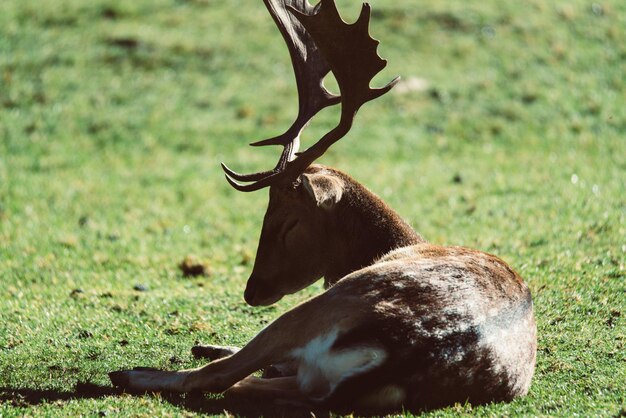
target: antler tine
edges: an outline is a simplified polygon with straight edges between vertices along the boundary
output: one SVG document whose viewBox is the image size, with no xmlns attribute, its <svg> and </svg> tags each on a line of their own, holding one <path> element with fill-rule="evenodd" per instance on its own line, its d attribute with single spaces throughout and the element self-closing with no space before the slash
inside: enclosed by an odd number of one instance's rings
<svg viewBox="0 0 626 418">
<path fill-rule="evenodd" d="M 284 38 L 289 50 L 291 59 L 295 74 L 299 98 L 299 109 L 297 118 L 286 132 L 278 136 L 250 144 L 254 146 L 283 145 L 283 150 L 276 166 L 273 170 L 249 174 L 241 174 L 234 171 L 222 164 L 230 184 L 238 190 L 247 191 L 257 190 L 268 185 L 267 180 L 258 185 L 243 185 L 236 182 L 256 182 L 274 177 L 285 170 L 288 162 L 294 158 L 299 146 L 299 136 L 301 131 L 318 112 L 325 107 L 339 103 L 341 98 L 333 95 L 326 90 L 322 83 L 324 78 L 329 73 L 330 68 L 313 41 L 302 25 L 287 9 L 291 8 L 306 13 L 314 13 L 319 6 L 314 7 L 309 4 L 307 0 L 264 0 L 265 4 Z"/>
<path fill-rule="evenodd" d="M 370 88 L 370 82 L 388 63 L 377 54 L 378 41 L 369 35 L 369 23 L 371 12 L 370 4 L 364 3 L 358 20 L 350 25 L 343 21 L 333 0 L 323 0 L 315 7 L 310 6 L 307 0 L 264 0 L 288 45 L 296 77 L 300 102 L 298 117 L 291 127 L 282 135 L 252 144 L 256 146 L 263 145 L 283 145 L 284 149 L 276 167 L 270 171 L 246 175 L 239 174 L 222 165 L 229 183 L 239 191 L 254 191 L 280 182 L 287 183 L 295 181 L 311 163 L 324 154 L 329 147 L 349 132 L 356 114 L 362 105 L 385 94 L 399 81 L 399 76 L 382 88 Z M 319 141 L 302 153 L 298 153 L 299 135 L 311 118 L 322 109 L 342 101 L 341 117 L 337 126 L 322 137 Z M 330 70 L 338 83 L 341 97 L 333 96 L 322 86 L 323 79 Z"/>
<path fill-rule="evenodd" d="M 247 192 L 259 190 L 260 189 L 269 186 L 274 178 L 279 174 L 283 172 L 288 162 L 288 156 L 295 153 L 294 148 L 297 148 L 297 143 L 300 139 L 296 137 L 296 140 L 286 144 L 276 167 L 274 170 L 246 175 L 242 175 L 233 171 L 223 163 L 220 164 L 226 175 L 226 179 L 232 187 L 239 191 Z M 239 182 L 254 182 L 250 184 L 243 184 Z"/>
<path fill-rule="evenodd" d="M 223 163 L 221 165 L 227 176 L 237 181 L 250 182 L 257 181 L 283 170 L 288 161 L 292 159 L 299 145 L 299 138 L 297 133 L 291 142 L 287 142 L 284 146 L 283 151 L 276 166 L 273 170 L 249 174 L 240 174 L 232 170 Z M 292 128 L 283 135 L 283 137 L 288 137 Z M 252 144 L 250 145 L 257 146 L 256 144 Z M 291 127 L 294 128 L 295 124 Z"/>
<path fill-rule="evenodd" d="M 338 125 L 307 150 L 299 154 L 297 158 L 288 165 L 287 176 L 291 182 L 298 177 L 311 163 L 324 154 L 327 149 L 349 132 L 356 114 L 362 105 L 385 94 L 400 80 L 398 76 L 384 87 L 371 89 L 369 83 L 388 63 L 377 54 L 378 41 L 369 36 L 369 24 L 371 9 L 370 4 L 364 3 L 359 18 L 354 24 L 350 25 L 343 21 L 333 0 L 321 0 L 319 10 L 313 15 L 306 15 L 295 9 L 289 8 L 311 35 L 319 49 L 327 60 L 339 86 L 342 100 L 342 108 L 340 121 Z"/>
</svg>

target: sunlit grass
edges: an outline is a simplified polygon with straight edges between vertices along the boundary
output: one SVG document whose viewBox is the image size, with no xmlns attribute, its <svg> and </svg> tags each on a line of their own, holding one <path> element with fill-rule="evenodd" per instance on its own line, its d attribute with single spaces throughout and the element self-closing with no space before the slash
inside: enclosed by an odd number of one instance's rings
<svg viewBox="0 0 626 418">
<path fill-rule="evenodd" d="M 279 149 L 251 149 L 245 144 L 282 132 L 296 115 L 297 103 L 292 72 L 285 46 L 261 2 L 199 0 L 63 1 L 3 0 L 0 9 L 0 415 L 91 415 L 101 413 L 169 415 L 204 411 L 158 397 L 72 397 L 78 382 L 108 385 L 106 371 L 137 365 L 172 368 L 196 366 L 188 351 L 195 342 L 242 345 L 270 320 L 322 288 L 319 284 L 270 308 L 249 308 L 241 296 L 251 267 L 267 193 L 238 194 L 227 186 L 218 163 L 222 160 L 243 171 L 273 167 Z M 399 73 L 404 80 L 398 89 L 361 110 L 352 132 L 320 161 L 346 171 L 380 195 L 426 237 L 436 243 L 470 246 L 501 255 L 525 277 L 533 292 L 539 329 L 538 367 L 530 396 L 510 403 L 480 407 L 460 406 L 430 413 L 434 415 L 616 415 L 626 410 L 626 95 L 626 3 L 621 1 L 427 2 L 373 0 L 373 32 L 382 42 L 380 51 L 390 65 L 375 81 L 381 85 Z M 192 253 L 210 265 L 210 277 L 184 278 L 176 265 Z M 310 144 L 334 124 L 337 112 L 329 109 L 310 126 L 303 140 Z M 350 20 L 358 14 L 357 2 L 337 1 Z M 27 390 L 45 392 L 51 401 L 34 400 Z"/>
</svg>

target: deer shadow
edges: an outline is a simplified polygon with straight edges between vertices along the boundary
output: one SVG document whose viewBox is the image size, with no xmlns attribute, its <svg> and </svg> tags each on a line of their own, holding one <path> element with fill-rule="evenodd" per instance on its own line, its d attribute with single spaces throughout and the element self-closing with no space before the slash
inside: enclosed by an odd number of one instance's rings
<svg viewBox="0 0 626 418">
<path fill-rule="evenodd" d="M 214 399 L 198 393 L 187 394 L 161 393 L 160 398 L 179 408 L 202 414 L 222 414 L 226 411 L 233 415 L 252 418 L 267 417 L 330 417 L 330 411 L 290 405 L 282 405 L 266 401 L 256 401 L 218 398 Z M 53 402 L 86 399 L 98 399 L 107 397 L 127 395 L 134 396 L 154 396 L 150 394 L 124 391 L 110 386 L 103 386 L 90 383 L 77 383 L 73 391 L 63 391 L 51 389 L 41 389 L 0 387 L 0 403 L 7 403 L 13 406 L 23 408 Z"/>
</svg>

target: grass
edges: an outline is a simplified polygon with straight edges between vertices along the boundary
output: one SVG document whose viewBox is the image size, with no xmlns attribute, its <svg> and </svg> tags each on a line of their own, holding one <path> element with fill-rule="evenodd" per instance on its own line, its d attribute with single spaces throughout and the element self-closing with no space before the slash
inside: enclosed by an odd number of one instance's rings
<svg viewBox="0 0 626 418">
<path fill-rule="evenodd" d="M 238 194 L 224 182 L 218 162 L 224 161 L 243 171 L 272 167 L 279 151 L 247 148 L 244 144 L 282 132 L 295 116 L 296 102 L 292 72 L 284 44 L 260 1 L 174 0 L 60 0 L 52 2 L 4 0 L 0 4 L 0 378 L 0 416 L 134 415 L 189 415 L 221 412 L 215 401 L 163 396 L 131 397 L 108 393 L 106 372 L 135 365 L 172 368 L 197 366 L 188 349 L 196 342 L 241 345 L 276 316 L 322 289 L 319 284 L 268 308 L 249 308 L 241 299 L 256 245 L 268 193 Z M 626 2 L 615 0 L 593 3 L 579 0 L 482 2 L 374 1 L 373 34 L 383 41 L 379 51 L 391 64 L 376 81 L 379 85 L 399 73 L 405 84 L 362 110 L 351 133 L 320 161 L 346 171 L 383 197 L 420 232 L 434 243 L 470 246 L 498 254 L 523 274 L 533 292 L 539 331 L 538 365 L 530 395 L 511 403 L 482 406 L 459 405 L 425 415 L 625 416 L 626 412 L 626 82 Z M 210 264 L 210 277 L 184 278 L 176 265 L 192 254 Z M 309 144 L 334 125 L 337 113 L 329 110 L 313 123 L 304 138 Z M 337 1 L 347 19 L 357 18 L 358 2 Z"/>
</svg>

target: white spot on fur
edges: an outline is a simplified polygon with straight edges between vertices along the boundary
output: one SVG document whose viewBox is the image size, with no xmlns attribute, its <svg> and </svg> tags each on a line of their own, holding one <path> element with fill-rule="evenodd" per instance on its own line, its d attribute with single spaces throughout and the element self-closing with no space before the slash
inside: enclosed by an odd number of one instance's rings
<svg viewBox="0 0 626 418">
<path fill-rule="evenodd" d="M 518 393 L 526 393 L 534 368 L 534 359 L 530 365 L 529 353 L 528 349 L 531 343 L 536 337 L 536 330 L 531 314 L 527 314 L 524 318 L 520 318 L 511 323 L 507 323 L 504 329 L 503 324 L 486 322 L 480 331 L 484 338 L 482 342 L 489 349 L 492 354 L 493 367 L 495 372 L 499 373 L 503 373 L 509 376 L 515 388 Z"/>
<path fill-rule="evenodd" d="M 292 351 L 292 356 L 299 361 L 298 374 L 298 382 L 302 391 L 316 398 L 324 398 L 331 394 L 340 382 L 350 376 L 367 371 L 381 364 L 386 359 L 387 354 L 382 348 L 371 346 L 360 346 L 348 348 L 341 350 L 330 350 L 338 336 L 338 329 L 333 329 L 329 333 L 316 337 L 303 347 Z"/>
<path fill-rule="evenodd" d="M 395 281 L 392 283 L 395 288 L 401 290 L 405 288 L 407 286 L 401 281 Z"/>
</svg>

